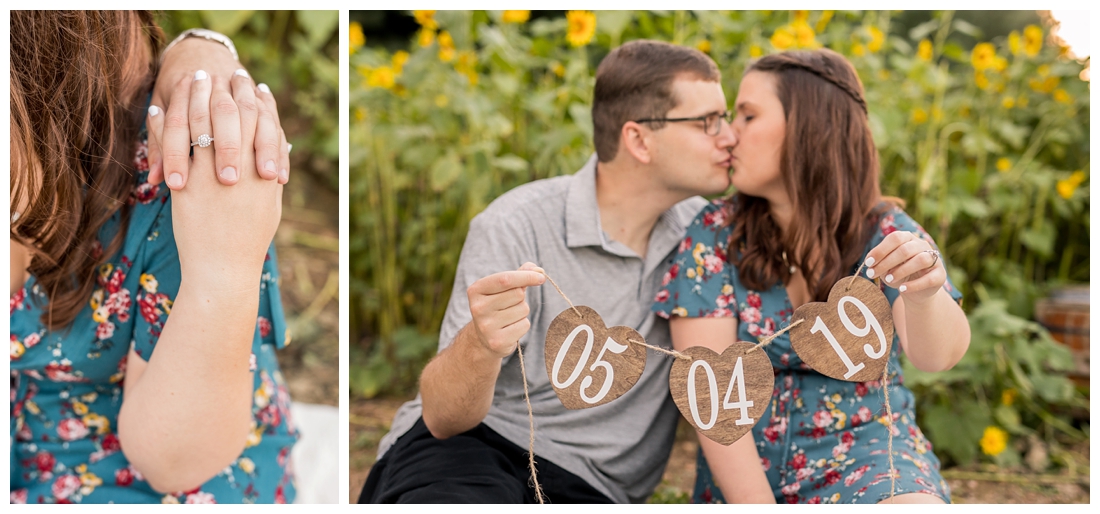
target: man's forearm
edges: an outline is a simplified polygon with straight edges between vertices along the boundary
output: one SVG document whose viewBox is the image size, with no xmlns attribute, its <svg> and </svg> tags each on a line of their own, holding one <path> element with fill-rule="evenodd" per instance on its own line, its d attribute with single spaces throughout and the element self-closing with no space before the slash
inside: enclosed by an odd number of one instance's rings
<svg viewBox="0 0 1100 514">
<path fill-rule="evenodd" d="M 423 370 L 420 381 L 424 423 L 435 438 L 444 439 L 474 428 L 483 420 L 491 407 L 496 381 L 500 371 L 501 358 L 494 355 L 478 343 L 474 328 L 468 324 L 459 332 L 451 346 L 439 353 Z"/>
</svg>

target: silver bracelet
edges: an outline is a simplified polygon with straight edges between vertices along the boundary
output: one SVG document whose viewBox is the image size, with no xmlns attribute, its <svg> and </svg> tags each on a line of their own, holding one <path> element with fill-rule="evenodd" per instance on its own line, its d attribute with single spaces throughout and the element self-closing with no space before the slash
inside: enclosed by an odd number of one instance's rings
<svg viewBox="0 0 1100 514">
<path fill-rule="evenodd" d="M 161 53 L 161 62 L 163 62 L 165 56 L 176 44 L 185 39 L 192 37 L 198 37 L 223 44 L 231 53 L 234 59 L 239 61 L 238 53 L 233 43 L 230 38 L 220 33 L 211 30 L 200 28 L 192 28 L 181 33 L 173 40 L 169 43 Z"/>
</svg>

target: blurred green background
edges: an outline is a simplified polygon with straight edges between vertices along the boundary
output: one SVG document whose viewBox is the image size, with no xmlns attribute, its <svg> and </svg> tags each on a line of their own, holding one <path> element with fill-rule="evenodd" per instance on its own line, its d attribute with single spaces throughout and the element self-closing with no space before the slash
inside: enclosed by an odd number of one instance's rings
<svg viewBox="0 0 1100 514">
<path fill-rule="evenodd" d="M 242 63 L 257 83 L 266 83 L 276 98 L 280 120 L 287 139 L 292 144 L 290 181 L 283 191 L 283 218 L 275 237 L 281 280 L 282 300 L 293 342 L 277 355 L 294 401 L 338 405 L 339 350 L 338 333 L 338 263 L 338 163 L 339 11 L 161 11 L 157 20 L 170 40 L 187 28 L 202 27 L 220 32 L 232 38 Z"/>
<path fill-rule="evenodd" d="M 1070 58 L 1061 42 L 1051 36 L 1051 17 L 1043 11 L 956 12 L 952 11 L 457 11 L 351 12 L 350 126 L 351 394 L 359 399 L 412 396 L 421 367 L 435 353 L 438 330 L 451 289 L 456 263 L 470 219 L 504 191 L 532 180 L 574 172 L 592 152 L 590 104 L 596 66 L 610 49 L 635 38 L 652 38 L 700 48 L 718 62 L 727 99 L 732 100 L 745 65 L 758 56 L 789 49 L 828 47 L 850 58 L 865 85 L 874 137 L 881 157 L 883 193 L 906 199 L 908 212 L 929 231 L 943 249 L 951 279 L 961 288 L 974 336 L 967 356 L 951 371 L 929 375 L 907 366 L 905 378 L 917 395 L 919 421 L 946 466 L 984 464 L 997 468 L 1078 469 L 1068 447 L 1089 440 L 1088 381 L 1070 381 L 1075 356 L 1034 319 L 1034 303 L 1058 287 L 1089 282 L 1089 83 L 1080 78 L 1087 65 Z M 367 448 L 384 427 L 356 442 L 352 447 Z"/>
</svg>

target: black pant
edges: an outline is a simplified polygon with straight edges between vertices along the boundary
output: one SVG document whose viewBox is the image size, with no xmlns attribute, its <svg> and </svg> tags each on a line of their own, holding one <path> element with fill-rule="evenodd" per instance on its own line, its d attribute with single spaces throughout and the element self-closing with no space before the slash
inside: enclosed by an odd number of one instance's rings
<svg viewBox="0 0 1100 514">
<path fill-rule="evenodd" d="M 432 437 L 422 418 L 400 438 L 372 468 L 357 503 L 537 503 L 531 482 L 527 450 L 512 443 L 483 424 L 461 434 L 442 440 Z M 537 479 L 549 503 L 612 503 L 608 498 L 578 477 L 551 462 L 536 456 Z"/>
</svg>

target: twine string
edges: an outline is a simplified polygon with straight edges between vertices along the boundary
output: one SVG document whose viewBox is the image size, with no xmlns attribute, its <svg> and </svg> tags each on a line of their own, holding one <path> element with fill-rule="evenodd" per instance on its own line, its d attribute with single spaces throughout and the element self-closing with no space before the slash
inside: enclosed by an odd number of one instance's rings
<svg viewBox="0 0 1100 514">
<path fill-rule="evenodd" d="M 534 451 L 534 425 L 533 410 L 529 394 L 529 389 L 526 374 L 522 348 L 521 345 L 517 344 L 517 351 L 523 380 L 524 396 L 528 412 L 530 433 L 529 446 L 529 466 L 531 474 L 531 484 L 535 491 L 535 496 L 540 504 L 545 504 L 545 498 L 537 478 Z"/>
<path fill-rule="evenodd" d="M 847 286 L 845 290 L 849 290 L 857 277 L 859 276 L 866 264 L 866 260 L 862 263 L 861 263 L 855 274 L 852 277 Z"/>
<path fill-rule="evenodd" d="M 887 422 L 888 436 L 888 455 L 889 469 L 891 480 L 890 498 L 892 501 L 895 495 L 896 481 L 896 473 L 894 461 L 894 456 L 892 448 L 893 436 L 893 419 L 889 401 L 889 385 L 888 381 L 889 377 L 888 373 L 889 367 L 889 363 L 884 368 L 882 382 L 884 397 L 884 402 L 888 424 Z"/>
<path fill-rule="evenodd" d="M 579 316 L 581 316 L 579 311 L 556 283 L 543 269 L 541 272 L 550 282 L 557 291 L 569 305 L 572 310 Z"/>
<path fill-rule="evenodd" d="M 648 344 L 642 341 L 638 341 L 634 339 L 626 339 L 627 342 L 644 346 L 648 348 L 675 358 L 691 362 L 695 359 L 687 355 L 679 352 Z"/>
<path fill-rule="evenodd" d="M 758 349 L 771 343 L 775 339 L 779 337 L 779 336 L 805 321 L 805 319 L 800 319 L 795 321 L 786 327 L 779 331 L 774 333 L 773 334 L 762 339 L 757 339 L 761 342 L 746 351 L 746 355 Z"/>
</svg>

